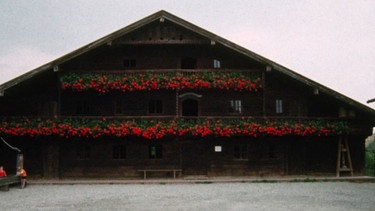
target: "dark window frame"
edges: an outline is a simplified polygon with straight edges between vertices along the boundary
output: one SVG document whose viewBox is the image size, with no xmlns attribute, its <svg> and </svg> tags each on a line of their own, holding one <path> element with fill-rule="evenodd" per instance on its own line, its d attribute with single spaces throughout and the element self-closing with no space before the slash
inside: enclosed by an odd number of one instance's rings
<svg viewBox="0 0 375 211">
<path fill-rule="evenodd" d="M 127 149 L 126 145 L 113 145 L 112 148 L 112 159 L 116 160 L 120 160 L 128 158 L 127 157 Z"/>
<path fill-rule="evenodd" d="M 276 114 L 281 114 L 285 113 L 283 111 L 283 100 L 281 99 L 276 99 L 275 102 L 275 110 Z"/>
<path fill-rule="evenodd" d="M 116 99 L 114 103 L 114 113 L 117 115 L 123 114 L 124 113 L 123 108 L 123 106 L 124 104 L 122 99 Z"/>
<path fill-rule="evenodd" d="M 149 158 L 152 159 L 162 159 L 163 157 L 163 148 L 161 144 L 151 144 L 153 145 L 149 145 L 148 149 L 149 153 Z"/>
<path fill-rule="evenodd" d="M 239 160 L 249 160 L 249 145 L 247 144 L 238 144 L 240 145 L 235 145 L 233 148 L 233 155 L 234 159 Z"/>
<path fill-rule="evenodd" d="M 243 111 L 242 100 L 238 99 L 231 99 L 233 100 L 229 100 L 229 106 L 231 110 L 230 113 L 232 113 L 241 114 Z"/>
<path fill-rule="evenodd" d="M 77 102 L 76 107 L 76 109 L 75 114 L 78 115 L 88 115 L 90 114 L 91 106 L 89 102 L 85 100 Z"/>
<path fill-rule="evenodd" d="M 84 145 L 86 146 L 77 146 L 76 150 L 76 154 L 77 160 L 87 160 L 91 159 L 91 146 Z"/>
<path fill-rule="evenodd" d="M 162 114 L 164 109 L 163 108 L 163 101 L 161 100 L 151 99 L 153 100 L 149 100 L 148 107 L 148 113 L 151 114 Z"/>
<path fill-rule="evenodd" d="M 136 68 L 137 66 L 137 60 L 135 59 L 124 59 L 123 62 L 123 67 L 128 69 L 132 68 Z"/>
<path fill-rule="evenodd" d="M 213 67 L 216 69 L 220 69 L 222 67 L 221 64 L 221 60 L 217 59 L 213 59 Z"/>
<path fill-rule="evenodd" d="M 197 69 L 198 63 L 197 59 L 195 58 L 190 57 L 186 57 L 181 59 L 181 69 Z"/>
</svg>

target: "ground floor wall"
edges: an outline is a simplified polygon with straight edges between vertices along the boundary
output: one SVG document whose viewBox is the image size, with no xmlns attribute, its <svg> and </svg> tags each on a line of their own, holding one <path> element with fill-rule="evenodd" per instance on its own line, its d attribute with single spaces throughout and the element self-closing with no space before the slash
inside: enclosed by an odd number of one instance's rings
<svg viewBox="0 0 375 211">
<path fill-rule="evenodd" d="M 160 140 L 149 140 L 132 137 L 122 138 L 78 139 L 67 140 L 58 137 L 30 138 L 6 138 L 9 143 L 21 149 L 24 156 L 24 166 L 31 177 L 52 178 L 113 178 L 136 179 L 142 178 L 142 173 L 137 170 L 144 169 L 181 169 L 181 177 L 195 176 L 206 176 L 210 177 L 229 176 L 275 176 L 298 175 L 335 175 L 336 171 L 338 147 L 338 137 L 300 137 L 286 136 L 284 137 L 262 137 L 256 138 L 242 137 L 220 138 L 211 137 L 207 138 L 190 137 L 186 138 L 172 138 Z M 357 176 L 364 174 L 365 159 L 364 136 L 348 136 L 349 143 L 354 172 Z M 17 152 L 2 144 L 1 148 L 0 163 L 11 173 L 15 173 Z M 170 172 L 154 172 L 149 177 L 167 177 Z"/>
</svg>

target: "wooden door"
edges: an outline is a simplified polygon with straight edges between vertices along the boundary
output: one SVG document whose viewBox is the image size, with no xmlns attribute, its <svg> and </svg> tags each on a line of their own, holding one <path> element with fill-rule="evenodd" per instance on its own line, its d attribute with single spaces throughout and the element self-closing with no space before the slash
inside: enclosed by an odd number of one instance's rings
<svg viewBox="0 0 375 211">
<path fill-rule="evenodd" d="M 191 141 L 183 143 L 182 148 L 182 166 L 183 174 L 186 175 L 207 175 L 207 149 L 206 144 L 204 141 L 200 140 L 194 140 L 196 141 Z"/>
</svg>

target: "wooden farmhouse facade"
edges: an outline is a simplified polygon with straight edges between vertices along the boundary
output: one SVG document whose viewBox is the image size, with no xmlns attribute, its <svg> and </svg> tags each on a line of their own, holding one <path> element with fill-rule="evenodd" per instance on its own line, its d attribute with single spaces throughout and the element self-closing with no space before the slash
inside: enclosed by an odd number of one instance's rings
<svg viewBox="0 0 375 211">
<path fill-rule="evenodd" d="M 365 138 L 370 135 L 375 124 L 375 111 L 349 98 L 261 56 L 165 11 L 160 11 L 5 83 L 0 86 L 0 136 L 10 144 L 22 150 L 25 167 L 31 177 L 52 178 L 121 178 L 130 179 L 143 178 L 143 170 L 149 170 L 147 177 L 169 177 L 175 173 L 177 177 L 200 176 L 212 177 L 229 176 L 312 175 L 363 175 L 365 160 Z M 0 163 L 11 173 L 15 168 L 17 152 L 0 142 Z"/>
</svg>

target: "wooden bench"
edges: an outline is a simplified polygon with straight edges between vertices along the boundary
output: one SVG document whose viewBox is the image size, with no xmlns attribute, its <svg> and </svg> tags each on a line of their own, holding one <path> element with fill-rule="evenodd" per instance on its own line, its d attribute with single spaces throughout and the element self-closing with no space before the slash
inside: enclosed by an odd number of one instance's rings
<svg viewBox="0 0 375 211">
<path fill-rule="evenodd" d="M 141 169 L 137 171 L 139 172 L 143 172 L 143 178 L 146 179 L 147 177 L 147 172 L 169 172 L 173 173 L 173 177 L 175 180 L 177 172 L 182 172 L 182 170 L 180 169 Z"/>
<path fill-rule="evenodd" d="M 21 182 L 21 177 L 19 176 L 13 175 L 15 176 L 12 176 L 0 177 L 0 190 L 5 191 L 9 191 L 9 185 L 13 184 L 17 184 Z"/>
</svg>

